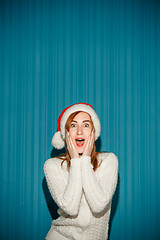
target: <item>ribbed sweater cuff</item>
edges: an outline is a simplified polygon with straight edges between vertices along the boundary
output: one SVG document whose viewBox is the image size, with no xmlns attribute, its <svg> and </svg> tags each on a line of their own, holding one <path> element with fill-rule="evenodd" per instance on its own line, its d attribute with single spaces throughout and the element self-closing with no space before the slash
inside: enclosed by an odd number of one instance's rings
<svg viewBox="0 0 160 240">
<path fill-rule="evenodd" d="M 87 166 L 91 165 L 92 167 L 91 161 L 91 157 L 89 156 L 83 156 L 80 158 L 83 165 L 83 166 Z"/>
<path fill-rule="evenodd" d="M 71 161 L 71 167 L 81 166 L 80 165 L 80 161 L 81 163 L 80 158 L 73 158 L 69 161 Z"/>
</svg>

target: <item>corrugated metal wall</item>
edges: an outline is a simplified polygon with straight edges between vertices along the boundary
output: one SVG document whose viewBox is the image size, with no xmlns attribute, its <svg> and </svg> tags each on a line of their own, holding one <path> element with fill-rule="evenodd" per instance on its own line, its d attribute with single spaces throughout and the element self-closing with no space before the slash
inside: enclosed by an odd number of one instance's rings
<svg viewBox="0 0 160 240">
<path fill-rule="evenodd" d="M 110 240 L 146 239 L 160 239 L 160 156 L 159 152 L 160 144 L 159 138 L 160 134 L 160 2 L 151 0 L 136 1 L 114 0 L 84 0 L 59 0 L 55 1 L 43 0 L 39 1 L 11 0 L 2 0 L 0 4 L 0 72 L 1 85 L 0 90 L 0 99 L 1 114 L 0 121 L 1 151 L 0 184 L 0 239 L 6 240 L 32 239 L 36 240 L 44 239 L 46 234 L 50 227 L 52 217 L 55 217 L 55 206 L 51 207 L 52 202 L 46 188 L 43 170 L 43 165 L 46 159 L 57 153 L 52 149 L 51 142 L 52 136 L 57 129 L 57 119 L 61 111 L 67 106 L 77 102 L 87 102 L 93 105 L 99 116 L 102 124 L 102 132 L 98 147 L 101 151 L 105 150 L 114 152 L 119 157 L 119 184 L 113 202 L 110 233 Z"/>
</svg>

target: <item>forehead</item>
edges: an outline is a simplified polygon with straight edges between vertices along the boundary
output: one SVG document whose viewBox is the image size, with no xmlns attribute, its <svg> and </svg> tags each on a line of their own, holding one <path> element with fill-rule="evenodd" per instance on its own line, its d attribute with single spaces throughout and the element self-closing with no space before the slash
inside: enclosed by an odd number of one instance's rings
<svg viewBox="0 0 160 240">
<path fill-rule="evenodd" d="M 90 115 L 88 113 L 84 112 L 81 112 L 77 114 L 73 119 L 73 120 L 77 121 L 90 120 Z"/>
</svg>

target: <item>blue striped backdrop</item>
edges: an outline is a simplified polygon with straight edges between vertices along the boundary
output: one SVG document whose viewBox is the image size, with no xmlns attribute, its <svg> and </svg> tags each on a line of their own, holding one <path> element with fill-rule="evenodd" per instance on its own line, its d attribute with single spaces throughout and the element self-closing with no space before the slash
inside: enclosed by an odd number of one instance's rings
<svg viewBox="0 0 160 240">
<path fill-rule="evenodd" d="M 53 135 L 57 129 L 57 120 L 60 113 L 65 107 L 77 102 L 86 102 L 91 103 L 99 116 L 102 126 L 101 138 L 98 142 L 98 149 L 114 152 L 119 157 L 119 182 L 113 201 L 110 228 L 110 240 L 128 240 L 137 239 L 153 240 L 160 239 L 160 155 L 159 151 L 160 146 L 160 1 L 148 0 L 64 0 L 0 0 L 0 105 L 1 113 L 0 122 L 1 150 L 0 183 L 0 240 L 7 240 L 37 240 L 44 239 L 49 229 L 52 220 L 56 215 L 56 206 L 52 205 L 52 201 L 46 187 L 43 170 L 43 163 L 53 155 L 58 153 L 52 149 L 51 140 Z"/>
</svg>

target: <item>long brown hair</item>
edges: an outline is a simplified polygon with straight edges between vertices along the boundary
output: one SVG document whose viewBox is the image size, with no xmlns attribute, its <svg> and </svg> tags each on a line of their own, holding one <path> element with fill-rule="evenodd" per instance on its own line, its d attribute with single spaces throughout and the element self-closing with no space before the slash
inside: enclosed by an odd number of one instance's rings
<svg viewBox="0 0 160 240">
<path fill-rule="evenodd" d="M 95 143 L 94 141 L 93 149 L 91 155 L 91 163 L 93 166 L 94 171 L 96 171 L 96 169 L 101 165 L 98 162 L 97 155 L 98 157 L 99 152 L 96 152 L 96 148 Z M 69 172 L 70 166 L 70 161 L 71 159 L 67 148 L 66 141 L 65 144 L 66 153 L 61 154 L 58 158 L 63 160 L 61 164 L 61 166 L 63 165 L 64 161 L 67 161 L 67 168 Z M 65 125 L 65 129 L 68 131 L 69 131 L 71 124 L 72 121 L 77 114 L 81 112 L 82 111 L 77 111 L 73 113 L 72 113 L 68 118 Z M 91 118 L 92 117 L 90 117 L 92 129 L 92 131 L 94 127 L 93 122 Z"/>
</svg>

